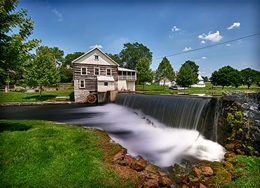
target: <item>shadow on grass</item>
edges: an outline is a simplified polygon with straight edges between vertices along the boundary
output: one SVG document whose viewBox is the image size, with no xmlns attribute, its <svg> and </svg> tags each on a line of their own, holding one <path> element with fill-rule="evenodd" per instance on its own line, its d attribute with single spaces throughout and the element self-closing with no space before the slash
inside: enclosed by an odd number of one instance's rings
<svg viewBox="0 0 260 188">
<path fill-rule="evenodd" d="M 30 129 L 31 128 L 33 127 L 31 126 L 29 126 L 23 123 L 15 122 L 8 122 L 0 121 L 0 132 L 7 131 L 26 131 Z"/>
<path fill-rule="evenodd" d="M 38 96 L 30 96 L 22 98 L 24 99 L 29 99 L 27 100 L 33 99 L 37 101 L 44 101 L 49 100 L 51 100 L 49 99 L 54 100 L 57 95 L 42 95 L 40 98 L 40 95 L 36 95 Z"/>
</svg>

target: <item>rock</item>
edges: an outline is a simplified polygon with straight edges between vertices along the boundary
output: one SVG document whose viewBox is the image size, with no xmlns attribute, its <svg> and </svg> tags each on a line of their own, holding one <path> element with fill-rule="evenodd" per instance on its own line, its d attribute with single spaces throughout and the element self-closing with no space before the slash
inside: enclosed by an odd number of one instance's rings
<svg viewBox="0 0 260 188">
<path fill-rule="evenodd" d="M 212 168 L 208 166 L 201 166 L 200 168 L 202 172 L 203 175 L 206 176 L 212 176 L 214 172 Z"/>
<path fill-rule="evenodd" d="M 129 155 L 125 155 L 124 159 L 129 167 L 130 165 L 131 167 L 132 163 L 137 159 L 135 159 L 131 156 Z"/>
<path fill-rule="evenodd" d="M 199 188 L 208 188 L 206 186 L 201 183 L 199 184 Z"/>
<path fill-rule="evenodd" d="M 234 151 L 235 145 L 234 143 L 229 143 L 231 144 L 226 144 L 225 147 L 228 151 Z"/>
<path fill-rule="evenodd" d="M 162 186 L 166 187 L 172 184 L 173 183 L 171 179 L 167 177 L 163 177 L 162 176 L 161 181 Z"/>
<path fill-rule="evenodd" d="M 158 181 L 157 181 L 153 179 L 149 179 L 147 182 L 146 180 L 142 186 L 142 188 L 159 188 L 160 187 Z"/>
<path fill-rule="evenodd" d="M 195 167 L 194 167 L 192 172 L 190 173 L 195 177 L 200 177 L 202 173 L 202 172 L 199 168 Z"/>
<path fill-rule="evenodd" d="M 131 168 L 137 171 L 141 171 L 144 170 L 147 165 L 147 161 L 142 158 L 138 159 L 140 160 L 133 161 L 132 165 L 131 163 Z"/>
<path fill-rule="evenodd" d="M 113 159 L 114 163 L 116 161 L 120 161 L 124 159 L 125 155 L 125 150 L 121 150 L 116 154 L 114 155 Z"/>
</svg>

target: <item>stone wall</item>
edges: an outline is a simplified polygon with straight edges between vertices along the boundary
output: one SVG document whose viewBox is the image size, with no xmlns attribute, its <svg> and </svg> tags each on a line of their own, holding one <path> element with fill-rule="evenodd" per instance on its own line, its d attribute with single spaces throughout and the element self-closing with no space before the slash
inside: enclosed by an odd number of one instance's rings
<svg viewBox="0 0 260 188">
<path fill-rule="evenodd" d="M 248 93 L 244 92 L 225 92 L 221 101 L 220 102 L 221 109 L 220 110 L 218 125 L 218 142 L 222 145 L 226 147 L 226 149 L 234 152 L 238 154 L 254 155 L 258 155 L 260 152 L 260 92 L 252 92 Z"/>
</svg>

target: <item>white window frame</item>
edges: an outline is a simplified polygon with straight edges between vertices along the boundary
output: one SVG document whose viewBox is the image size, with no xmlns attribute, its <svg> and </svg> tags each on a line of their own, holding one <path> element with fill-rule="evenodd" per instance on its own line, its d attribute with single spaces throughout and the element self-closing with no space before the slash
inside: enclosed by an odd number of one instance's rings
<svg viewBox="0 0 260 188">
<path fill-rule="evenodd" d="M 94 67 L 94 75 L 100 75 L 100 68 L 98 67 Z M 98 69 L 98 74 L 96 74 L 96 69 Z"/>
<path fill-rule="evenodd" d="M 99 56 L 98 55 L 94 55 L 94 60 L 98 61 L 99 60 Z"/>
<path fill-rule="evenodd" d="M 85 80 L 80 79 L 82 80 L 79 80 L 79 88 L 84 88 L 85 88 Z M 83 82 L 81 81 L 83 81 L 84 86 L 82 87 L 81 83 Z"/>
<path fill-rule="evenodd" d="M 81 75 L 88 75 L 87 74 L 87 68 L 85 67 L 81 67 Z M 86 73 L 84 74 L 83 73 L 82 69 L 86 69 Z"/>
<path fill-rule="evenodd" d="M 106 74 L 107 76 L 111 76 L 112 74 L 112 69 L 111 68 L 107 68 L 106 70 Z M 108 69 L 110 72 L 110 74 L 108 74 Z"/>
</svg>

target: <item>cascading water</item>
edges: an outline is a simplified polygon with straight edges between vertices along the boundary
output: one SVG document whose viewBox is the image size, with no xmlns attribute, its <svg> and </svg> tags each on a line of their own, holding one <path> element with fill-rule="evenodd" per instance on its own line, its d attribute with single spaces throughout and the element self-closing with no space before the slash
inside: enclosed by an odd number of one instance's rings
<svg viewBox="0 0 260 188">
<path fill-rule="evenodd" d="M 151 95 L 119 94 L 116 99 L 116 103 L 125 106 L 136 115 L 145 120 L 151 126 L 144 125 L 143 122 L 129 122 L 129 124 L 125 124 L 124 127 L 131 126 L 131 130 L 139 130 L 134 133 L 140 135 L 130 142 L 132 143 L 121 142 L 122 146 L 127 145 L 131 155 L 141 155 L 149 160 L 153 161 L 160 166 L 168 166 L 180 161 L 182 158 L 216 161 L 222 160 L 224 156 L 224 148 L 217 143 L 210 140 L 205 139 L 203 135 L 203 128 L 205 123 L 212 124 L 209 129 L 212 129 L 213 123 L 208 116 L 214 116 L 208 107 L 213 104 L 210 97 L 195 97 L 187 96 L 179 97 L 181 96 Z M 129 115 L 125 118 L 129 119 Z M 123 113 L 121 118 L 124 117 Z"/>
<path fill-rule="evenodd" d="M 176 96 L 174 97 L 170 95 L 153 95 L 119 94 L 116 99 L 116 103 L 131 108 L 144 114 L 147 116 L 150 116 L 154 118 L 165 125 L 169 126 L 169 127 L 185 129 L 199 130 L 199 131 L 203 128 L 207 105 L 210 102 L 211 98 L 207 97 L 201 98 L 203 97 L 198 97 L 184 96 L 186 97 Z"/>
</svg>

